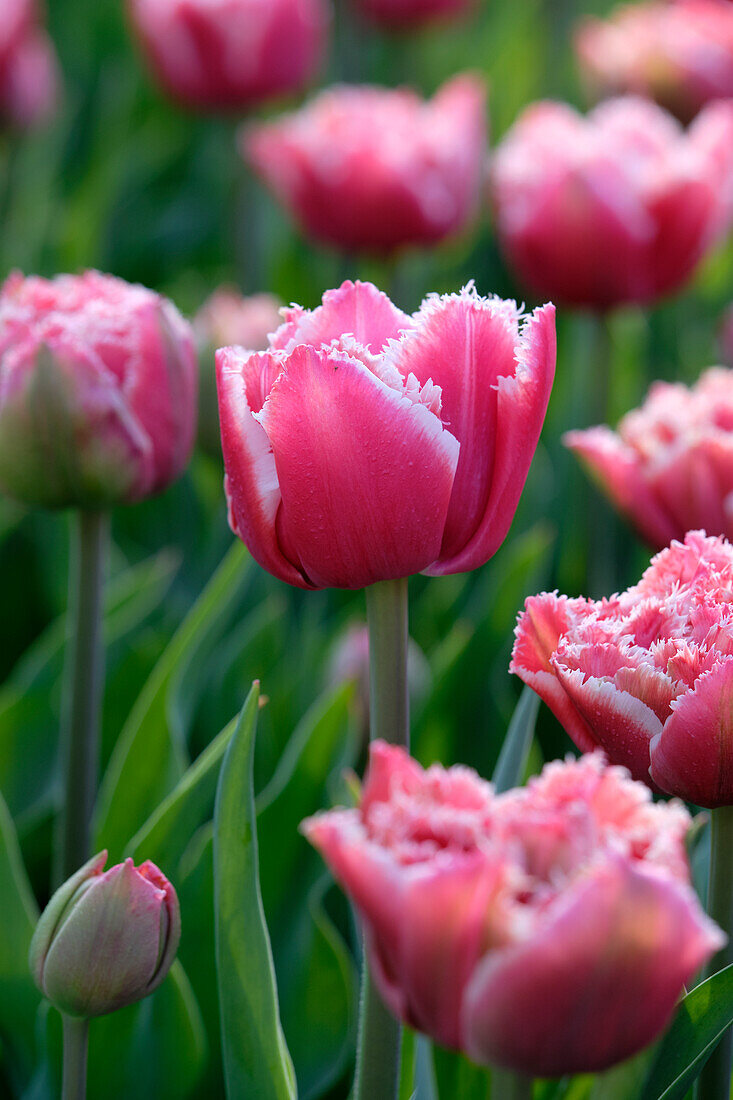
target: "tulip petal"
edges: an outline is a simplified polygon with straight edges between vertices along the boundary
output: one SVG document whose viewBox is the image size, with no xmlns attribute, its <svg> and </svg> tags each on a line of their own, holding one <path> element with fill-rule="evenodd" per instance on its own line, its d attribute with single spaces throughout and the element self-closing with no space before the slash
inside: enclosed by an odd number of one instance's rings
<svg viewBox="0 0 733 1100">
<path fill-rule="evenodd" d="M 438 555 L 458 458 L 459 444 L 431 411 L 385 384 L 362 363 L 341 352 L 296 346 L 257 418 L 269 437 L 274 453 L 282 501 L 282 522 L 288 545 L 296 550 L 305 575 L 316 585 L 357 588 L 379 581 L 407 576 L 426 568 Z"/>
<path fill-rule="evenodd" d="M 727 657 L 698 679 L 694 688 L 679 697 L 672 705 L 672 714 L 651 742 L 651 775 L 662 790 L 669 791 L 697 805 L 710 808 L 733 804 L 733 659 Z"/>
<path fill-rule="evenodd" d="M 396 339 L 402 331 L 413 328 L 413 320 L 393 304 L 387 295 L 368 282 L 346 280 L 338 289 L 326 291 L 321 305 L 312 311 L 293 306 L 283 311 L 286 321 L 273 336 L 270 346 L 290 352 L 298 344 L 303 343 L 318 347 L 349 334 L 361 345 L 376 354 L 392 339 Z"/>
<path fill-rule="evenodd" d="M 727 434 L 710 428 L 706 437 L 686 447 L 670 448 L 671 454 L 651 471 L 649 479 L 654 493 L 672 518 L 675 536 L 686 530 L 703 528 L 711 535 L 733 535 L 730 522 L 725 512 L 725 499 L 733 487 L 733 438 Z"/>
<path fill-rule="evenodd" d="M 722 941 L 722 935 L 702 911 L 691 889 L 661 874 L 641 870 L 619 857 L 587 875 L 545 915 L 546 923 L 526 941 L 491 954 L 479 965 L 467 990 L 463 1014 L 464 1040 L 470 1056 L 479 1061 L 506 1066 L 531 1075 L 545 1076 L 600 1071 L 638 1051 L 652 1041 L 669 1020 L 684 985 Z"/>
<path fill-rule="evenodd" d="M 284 555 L 278 541 L 276 530 L 276 519 L 281 500 L 274 457 L 265 431 L 254 418 L 250 400 L 259 378 L 263 361 L 272 362 L 268 354 L 247 356 L 241 349 L 226 348 L 218 350 L 216 358 L 222 445 L 226 470 L 225 487 L 229 509 L 229 520 L 232 531 L 241 538 L 259 564 L 282 580 L 295 586 L 309 588 L 313 587 L 303 575 Z"/>
</svg>

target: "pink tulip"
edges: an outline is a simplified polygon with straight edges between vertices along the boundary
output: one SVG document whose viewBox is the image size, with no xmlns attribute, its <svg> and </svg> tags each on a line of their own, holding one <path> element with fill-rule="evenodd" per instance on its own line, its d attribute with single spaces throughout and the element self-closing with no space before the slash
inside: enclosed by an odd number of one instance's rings
<svg viewBox="0 0 733 1100">
<path fill-rule="evenodd" d="M 376 24 L 393 29 L 408 30 L 436 20 L 450 19 L 461 15 L 473 6 L 475 0 L 356 0 L 359 8 L 367 18 Z"/>
<path fill-rule="evenodd" d="M 63 275 L 51 281 L 14 272 L 0 291 L 0 488 L 23 502 L 53 507 L 101 508 L 114 503 L 135 501 L 162 490 L 184 470 L 192 448 L 196 417 L 196 360 L 191 330 L 170 302 L 147 289 L 92 271 L 79 276 Z"/>
<path fill-rule="evenodd" d="M 730 705 L 733 689 L 733 546 L 721 538 L 707 538 L 703 532 L 688 532 L 683 543 L 676 541 L 656 556 L 638 584 L 619 595 L 598 602 L 546 593 L 528 598 L 517 626 L 511 669 L 543 698 L 582 752 L 601 746 L 612 761 L 625 765 L 636 778 L 703 807 L 733 805 L 733 712 Z"/>
<path fill-rule="evenodd" d="M 127 0 L 131 22 L 156 79 L 173 98 L 193 108 L 243 109 L 257 105 L 271 98 L 301 90 L 314 76 L 324 55 L 330 15 L 329 0 Z"/>
<path fill-rule="evenodd" d="M 503 249 L 522 282 L 542 296 L 550 296 L 566 304 L 604 310 L 626 302 L 644 303 L 679 289 L 691 277 L 699 261 L 730 227 L 733 210 L 733 101 L 722 101 L 705 108 L 687 132 L 668 114 L 651 102 L 628 97 L 605 102 L 584 118 L 567 105 L 549 102 L 535 104 L 525 112 L 496 152 L 493 170 L 493 194 L 499 234 Z"/>
<path fill-rule="evenodd" d="M 246 128 L 242 136 L 242 153 L 296 221 L 305 236 L 343 249 L 388 253 L 409 245 L 431 245 L 463 229 L 478 211 L 485 151 L 486 109 L 484 88 L 477 78 L 464 74 L 446 83 L 429 103 L 407 88 L 392 89 L 364 86 L 336 86 L 321 93 L 304 108 L 273 122 Z"/>
<path fill-rule="evenodd" d="M 710 368 L 690 390 L 682 384 L 655 383 L 642 407 L 625 415 L 615 432 L 604 426 L 567 433 L 563 440 L 581 459 L 620 512 L 655 549 L 663 548 L 674 538 L 682 539 L 688 530 L 699 528 L 733 539 L 733 370 Z"/>
<path fill-rule="evenodd" d="M 701 910 L 690 883 L 683 843 L 690 819 L 682 804 L 654 804 L 647 789 L 604 761 L 602 754 L 550 764 L 525 788 L 498 795 L 468 767 L 422 769 L 402 749 L 375 741 L 359 808 L 324 812 L 304 822 L 302 831 L 321 853 L 361 914 L 371 971 L 390 1011 L 444 1045 L 464 1050 L 472 1059 L 542 1076 L 599 1071 L 635 1053 L 655 1039 L 668 1022 L 684 985 L 726 938 Z"/>
<path fill-rule="evenodd" d="M 263 350 L 267 348 L 269 334 L 278 328 L 281 322 L 280 303 L 273 295 L 263 293 L 244 298 L 235 287 L 221 286 L 209 297 L 197 314 L 193 323 L 194 331 L 200 344 L 216 347 L 228 345 L 237 345 L 253 350 Z"/>
<path fill-rule="evenodd" d="M 545 305 L 523 321 L 514 302 L 481 298 L 470 285 L 459 294 L 429 297 L 411 318 L 369 283 L 345 282 L 340 289 L 326 292 L 322 306 L 310 312 L 294 305 L 264 354 L 228 347 L 217 352 L 219 406 L 231 526 L 262 566 L 281 579 L 301 587 L 359 587 L 424 571 L 436 575 L 475 569 L 495 553 L 509 529 L 542 426 L 554 374 L 555 356 L 554 308 Z"/>
<path fill-rule="evenodd" d="M 632 93 L 649 96 L 685 121 L 693 118 L 703 105 L 714 99 L 733 97 L 733 6 L 726 0 L 680 0 L 672 4 L 659 0 L 620 7 L 606 21 L 589 17 L 582 21 L 575 39 L 575 46 L 583 75 L 592 93 L 598 96 L 622 93 Z"/>
<path fill-rule="evenodd" d="M 104 1015 L 138 1001 L 152 993 L 162 983 L 176 955 L 181 931 L 179 903 L 173 886 L 150 860 L 136 868 L 131 858 L 105 871 L 106 851 L 91 860 L 55 892 L 38 923 L 30 948 L 30 967 L 39 989 L 61 1012 L 83 1018 Z"/>
<path fill-rule="evenodd" d="M 44 122 L 53 112 L 59 93 L 59 73 L 55 50 L 49 38 L 40 25 L 35 4 L 30 0 L 3 0 L 0 16 L 0 122 L 23 131 Z"/>
</svg>

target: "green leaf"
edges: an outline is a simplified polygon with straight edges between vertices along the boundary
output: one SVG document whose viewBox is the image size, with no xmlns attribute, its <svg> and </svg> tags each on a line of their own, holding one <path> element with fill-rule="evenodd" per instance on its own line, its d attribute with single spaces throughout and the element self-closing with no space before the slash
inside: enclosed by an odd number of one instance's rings
<svg viewBox="0 0 733 1100">
<path fill-rule="evenodd" d="M 539 706 L 540 698 L 529 686 L 524 686 L 516 707 L 493 774 L 493 783 L 498 794 L 522 783 L 534 733 Z"/>
<path fill-rule="evenodd" d="M 280 1022 L 273 960 L 259 887 L 257 836 L 253 783 L 253 764 L 259 688 L 255 683 L 247 699 L 221 769 L 216 801 L 214 835 L 215 922 L 223 1056 L 228 1100 L 294 1100 L 296 1093 L 293 1069 Z"/>
<path fill-rule="evenodd" d="M 448 1050 L 433 1044 L 433 1056 L 439 1100 L 457 1100 L 488 1100 L 491 1096 L 490 1074 L 488 1070 L 477 1066 L 456 1052 Z"/>
<path fill-rule="evenodd" d="M 101 785 L 95 817 L 95 848 L 108 848 L 113 859 L 122 851 L 129 840 L 181 778 L 186 766 L 184 747 L 171 736 L 167 712 L 169 688 L 181 662 L 194 660 L 218 630 L 221 622 L 230 611 L 234 596 L 247 575 L 246 566 L 250 561 L 242 544 L 236 541 L 178 630 L 155 667 L 122 730 Z"/>
<path fill-rule="evenodd" d="M 187 771 L 172 792 L 158 807 L 129 843 L 125 854 L 137 861 L 149 859 L 172 874 L 194 833 L 210 814 L 216 790 L 219 766 L 238 723 L 233 719 L 205 749 Z"/>
<path fill-rule="evenodd" d="M 681 1100 L 699 1074 L 721 1035 L 733 1022 L 733 964 L 695 987 L 681 1002 L 671 1027 L 660 1045 L 656 1058 L 640 1095 L 640 1100 Z"/>
<path fill-rule="evenodd" d="M 5 803 L 0 795 L 0 898 L 2 902 L 2 933 L 0 937 L 0 1039 L 3 1063 L 7 1058 L 12 1077 L 19 1083 L 27 1081 L 32 1069 L 34 1058 L 36 1017 L 40 996 L 31 977 L 28 966 L 28 948 L 39 915 L 26 874 L 13 822 Z"/>
</svg>

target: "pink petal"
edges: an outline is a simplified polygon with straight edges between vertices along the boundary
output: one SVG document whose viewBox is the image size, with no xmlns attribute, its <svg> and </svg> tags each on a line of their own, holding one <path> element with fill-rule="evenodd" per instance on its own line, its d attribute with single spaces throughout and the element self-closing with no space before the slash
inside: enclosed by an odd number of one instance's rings
<svg viewBox="0 0 733 1100">
<path fill-rule="evenodd" d="M 733 659 L 727 658 L 698 679 L 694 689 L 680 696 L 673 705 L 672 714 L 651 742 L 651 775 L 661 789 L 700 806 L 713 807 L 733 804 Z"/>
<path fill-rule="evenodd" d="M 689 445 L 675 448 L 670 456 L 653 473 L 649 480 L 657 497 L 674 522 L 674 537 L 683 537 L 686 531 L 702 527 L 711 535 L 733 535 L 729 519 L 725 513 L 725 499 L 733 489 L 733 438 L 721 432 L 712 433 L 700 440 L 690 439 Z"/>
<path fill-rule="evenodd" d="M 686 982 L 723 941 L 722 934 L 703 913 L 691 889 L 663 875 L 645 871 L 620 858 L 581 878 L 545 917 L 546 923 L 524 942 L 490 954 L 480 964 L 468 988 L 463 1013 L 464 1041 L 471 1058 L 545 1077 L 600 1071 L 634 1054 L 655 1039 L 668 1022 Z"/>
<path fill-rule="evenodd" d="M 265 431 L 254 419 L 250 401 L 261 395 L 261 380 L 264 362 L 272 364 L 272 357 L 246 354 L 240 349 L 226 348 L 218 350 L 216 358 L 221 434 L 226 473 L 225 482 L 231 529 L 242 539 L 258 563 L 282 580 L 299 587 L 310 588 L 311 584 L 282 552 L 276 533 L 276 519 L 281 500 L 274 457 Z"/>
<path fill-rule="evenodd" d="M 267 432 L 274 454 L 282 501 L 282 527 L 287 543 L 297 554 L 305 574 L 314 585 L 357 588 L 382 580 L 408 576 L 425 568 L 438 555 L 460 447 L 432 412 L 386 385 L 358 361 L 342 353 L 321 351 L 301 345 L 296 346 L 257 419 Z"/>
<path fill-rule="evenodd" d="M 375 354 L 392 338 L 397 338 L 402 331 L 413 327 L 413 320 L 396 307 L 385 293 L 381 292 L 372 283 L 346 280 L 338 289 L 326 291 L 322 305 L 311 311 L 296 306 L 284 311 L 286 320 L 272 338 L 271 347 L 291 351 L 296 344 L 303 343 L 318 346 L 329 343 L 345 334 L 351 334 L 357 342 Z"/>
<path fill-rule="evenodd" d="M 367 815 L 369 810 L 374 803 L 389 801 L 391 792 L 396 789 L 409 791 L 422 784 L 424 772 L 418 763 L 410 757 L 409 753 L 402 748 L 377 739 L 369 744 L 369 764 L 363 785 L 360 807 L 363 816 Z"/>
</svg>

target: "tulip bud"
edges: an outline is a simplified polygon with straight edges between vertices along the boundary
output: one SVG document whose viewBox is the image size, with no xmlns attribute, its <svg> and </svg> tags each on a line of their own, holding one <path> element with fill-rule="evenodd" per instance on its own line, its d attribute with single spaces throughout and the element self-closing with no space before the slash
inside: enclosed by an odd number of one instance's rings
<svg viewBox="0 0 733 1100">
<path fill-rule="evenodd" d="M 103 872 L 107 857 L 106 850 L 90 860 L 56 891 L 40 918 L 30 945 L 29 962 L 36 985 L 57 1009 L 70 1016 L 88 1018 L 107 1014 L 143 999 L 160 986 L 174 959 L 180 938 L 180 914 L 178 900 L 172 885 L 150 860 L 136 868 L 131 858 Z"/>
</svg>

